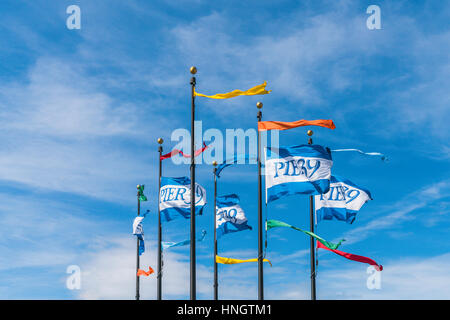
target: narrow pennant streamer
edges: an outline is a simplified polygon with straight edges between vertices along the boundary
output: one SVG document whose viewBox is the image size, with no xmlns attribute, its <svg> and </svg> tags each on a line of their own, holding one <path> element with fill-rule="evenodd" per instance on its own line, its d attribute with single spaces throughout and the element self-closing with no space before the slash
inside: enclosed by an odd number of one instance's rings
<svg viewBox="0 0 450 320">
<path fill-rule="evenodd" d="M 362 263 L 366 263 L 372 265 L 377 271 L 381 271 L 383 270 L 383 266 L 378 264 L 373 260 L 367 257 L 362 256 L 344 252 L 330 248 L 320 242 L 317 242 L 317 248 L 322 248 L 333 252 L 350 260 L 357 261 Z"/>
<path fill-rule="evenodd" d="M 217 178 L 220 178 L 220 174 L 223 169 L 227 167 L 232 165 L 237 164 L 240 162 L 251 164 L 250 161 L 254 161 L 256 165 L 256 161 L 258 159 L 254 156 L 250 156 L 247 154 L 235 154 L 234 157 L 226 160 L 225 163 L 220 164 L 217 168 L 216 173 Z"/>
<path fill-rule="evenodd" d="M 357 152 L 364 155 L 375 156 L 379 156 L 382 161 L 388 161 L 388 157 L 381 153 L 377 152 L 364 152 L 358 149 L 335 149 L 330 151 L 335 152 Z"/>
<path fill-rule="evenodd" d="M 184 157 L 186 158 L 190 158 L 191 156 L 192 155 L 187 155 L 183 153 L 184 152 L 178 149 L 173 149 L 172 151 L 164 155 L 161 155 L 160 160 L 164 160 L 172 157 L 178 154 L 180 154 Z M 194 157 L 196 157 L 206 150 L 208 147 L 204 142 L 202 148 L 195 151 L 194 153 Z"/>
<path fill-rule="evenodd" d="M 263 84 L 256 86 L 245 91 L 239 90 L 235 90 L 231 92 L 225 93 L 221 93 L 213 95 L 205 95 L 194 91 L 194 95 L 196 96 L 205 97 L 213 99 L 225 99 L 232 98 L 238 96 L 245 95 L 249 96 L 256 95 L 268 94 L 272 91 L 271 90 L 267 91 L 265 88 L 267 84 L 266 80 Z"/>
<path fill-rule="evenodd" d="M 154 270 L 150 267 L 149 266 L 149 271 L 145 271 L 141 269 L 138 269 L 137 274 L 137 276 L 148 276 L 153 273 L 154 273 Z"/>
<path fill-rule="evenodd" d="M 304 119 L 296 121 L 291 122 L 273 121 L 262 121 L 258 122 L 258 131 L 277 130 L 285 130 L 303 126 L 318 126 L 325 127 L 331 129 L 336 129 L 335 125 L 332 120 L 325 120 L 321 119 L 317 120 L 302 120 Z"/>
<path fill-rule="evenodd" d="M 236 264 L 250 262 L 258 262 L 258 258 L 252 259 L 243 260 L 230 258 L 222 257 L 216 255 L 216 261 L 217 263 L 226 264 Z M 263 259 L 264 262 L 268 262 L 272 267 L 271 261 L 267 259 Z"/>
<path fill-rule="evenodd" d="M 276 227 L 286 227 L 291 228 L 295 230 L 300 231 L 313 237 L 316 239 L 325 246 L 332 249 L 337 249 L 345 239 L 340 240 L 337 244 L 332 243 L 311 232 L 303 230 L 294 226 L 288 224 L 284 222 L 276 220 L 267 220 L 266 225 L 266 230 L 269 230 Z"/>
<path fill-rule="evenodd" d="M 161 245 L 162 248 L 160 249 L 164 250 L 173 247 L 189 245 L 190 243 L 190 239 L 188 239 L 183 241 L 177 242 L 162 242 Z M 202 235 L 201 233 L 200 237 L 197 237 L 197 241 L 199 242 L 203 241 L 206 235 L 206 230 L 202 230 Z"/>
</svg>

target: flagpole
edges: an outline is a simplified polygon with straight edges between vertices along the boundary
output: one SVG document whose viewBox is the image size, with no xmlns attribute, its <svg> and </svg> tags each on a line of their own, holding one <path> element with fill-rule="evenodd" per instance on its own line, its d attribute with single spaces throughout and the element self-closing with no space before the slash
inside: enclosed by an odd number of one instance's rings
<svg viewBox="0 0 450 320">
<path fill-rule="evenodd" d="M 137 274 L 138 271 L 140 266 L 139 247 L 139 243 L 140 241 L 138 236 L 137 238 L 137 242 L 136 261 L 136 300 L 140 300 L 140 296 L 139 289 L 140 291 L 139 284 L 139 277 Z M 140 193 L 139 191 L 140 185 L 137 185 L 137 190 L 138 188 L 137 195 L 137 216 L 141 215 L 140 214 Z"/>
<path fill-rule="evenodd" d="M 194 156 L 195 148 L 195 139 L 194 135 L 195 131 L 195 91 L 196 79 L 193 75 L 190 81 L 191 87 L 191 169 L 190 167 L 191 175 L 191 187 L 190 226 L 190 300 L 196 300 L 196 265 L 195 242 L 195 154 Z M 190 74 L 195 75 L 197 71 L 195 66 L 190 68 Z"/>
<path fill-rule="evenodd" d="M 217 209 L 216 205 L 217 191 L 217 182 L 216 175 L 217 167 L 216 169 L 217 163 L 218 162 L 214 161 L 212 163 L 214 167 L 213 171 L 214 177 L 214 226 L 213 224 L 214 232 L 214 286 L 213 284 L 214 290 L 214 300 L 218 300 L 218 268 L 216 260 L 217 253 L 217 236 L 216 227 Z"/>
<path fill-rule="evenodd" d="M 163 142 L 162 138 L 159 137 L 157 141 L 159 145 L 158 149 L 159 153 L 159 175 L 158 198 L 158 263 L 157 286 L 157 300 L 162 300 L 162 250 L 161 246 L 162 238 L 162 231 L 160 211 L 159 203 L 160 199 L 161 180 L 162 174 L 162 159 L 161 159 L 163 148 L 162 146 Z"/>
<path fill-rule="evenodd" d="M 311 235 L 310 238 L 310 252 L 311 274 L 311 300 L 316 300 L 316 282 L 315 259 L 315 243 L 314 239 Z M 310 232 L 314 234 L 314 209 L 313 196 L 310 196 Z M 313 142 L 311 136 L 313 135 L 313 131 L 308 129 L 307 133 L 309 137 L 308 144 L 312 145 Z"/>
<path fill-rule="evenodd" d="M 263 246 L 262 213 L 262 189 L 261 166 L 261 140 L 260 131 L 258 130 L 258 183 L 258 300 L 264 300 L 263 275 Z M 259 109 L 257 115 L 258 122 L 262 121 L 262 114 L 261 110 L 263 106 L 263 102 L 257 102 L 256 106 Z"/>
</svg>

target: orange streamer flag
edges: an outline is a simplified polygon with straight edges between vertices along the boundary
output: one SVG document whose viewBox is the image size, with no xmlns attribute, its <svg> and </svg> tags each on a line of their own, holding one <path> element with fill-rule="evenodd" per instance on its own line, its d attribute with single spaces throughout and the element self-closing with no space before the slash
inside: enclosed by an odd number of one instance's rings
<svg viewBox="0 0 450 320">
<path fill-rule="evenodd" d="M 149 271 L 145 271 L 141 269 L 138 269 L 137 274 L 137 276 L 148 276 L 153 273 L 154 273 L 154 270 L 150 267 L 149 266 Z"/>
<path fill-rule="evenodd" d="M 258 131 L 277 130 L 285 130 L 303 126 L 318 126 L 325 127 L 331 129 L 336 129 L 335 125 L 332 120 L 326 120 L 320 119 L 318 120 L 300 120 L 291 122 L 273 121 L 262 121 L 258 122 Z"/>
</svg>

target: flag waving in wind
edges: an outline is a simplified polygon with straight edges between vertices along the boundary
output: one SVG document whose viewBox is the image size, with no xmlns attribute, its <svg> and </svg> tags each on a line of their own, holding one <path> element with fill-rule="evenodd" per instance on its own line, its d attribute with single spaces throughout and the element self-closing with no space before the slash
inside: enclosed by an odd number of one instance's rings
<svg viewBox="0 0 450 320">
<path fill-rule="evenodd" d="M 169 178 L 167 177 L 161 177 L 161 185 L 159 206 L 160 208 L 161 218 L 166 221 L 170 221 L 177 218 L 182 217 L 186 219 L 190 219 L 191 189 L 190 185 L 191 181 L 188 177 Z M 203 187 L 196 183 L 195 188 L 195 215 L 202 215 L 203 208 L 206 204 L 206 191 Z"/>
<path fill-rule="evenodd" d="M 323 147 L 319 145 L 297 145 L 299 146 L 283 147 L 278 148 L 266 147 L 265 175 L 266 183 L 266 201 L 270 202 L 287 195 L 304 194 L 321 194 L 329 191 L 331 173 L 332 161 L 331 153 Z"/>
<path fill-rule="evenodd" d="M 223 169 L 229 166 L 236 164 L 244 164 L 248 162 L 248 164 L 256 164 L 257 162 L 256 163 L 257 158 L 255 156 L 251 156 L 247 154 L 235 154 L 233 158 L 227 159 L 224 163 L 220 164 L 217 168 L 216 174 L 217 178 L 220 178 L 220 174 Z"/>
<path fill-rule="evenodd" d="M 239 259 L 229 258 L 224 257 L 216 256 L 216 261 L 217 263 L 226 264 L 236 264 L 250 262 L 258 262 L 258 258 L 250 259 L 243 260 Z M 264 262 L 268 262 L 272 267 L 272 265 L 269 259 L 263 259 Z"/>
<path fill-rule="evenodd" d="M 318 222 L 322 220 L 332 220 L 334 219 L 347 222 L 351 224 L 355 219 L 356 215 L 362 206 L 367 202 L 372 199 L 370 192 L 367 190 L 358 186 L 349 180 L 335 176 L 331 176 L 330 185 L 330 189 L 326 194 L 315 195 L 315 207 L 317 219 Z"/>
<path fill-rule="evenodd" d="M 139 199 L 141 201 L 147 201 L 147 197 L 144 194 L 144 185 L 138 185 L 138 189 Z"/>
<path fill-rule="evenodd" d="M 331 251 L 350 260 L 351 260 L 372 265 L 377 271 L 381 271 L 383 270 L 383 266 L 379 264 L 370 258 L 345 252 L 334 249 L 331 248 L 318 241 L 317 244 L 317 248 L 320 248 Z"/>
<path fill-rule="evenodd" d="M 190 243 L 190 239 L 189 239 L 178 242 L 167 242 L 163 241 L 161 244 L 161 246 L 162 250 L 169 249 L 167 248 L 182 246 L 189 245 Z M 200 237 L 196 237 L 198 242 L 199 242 L 203 241 L 206 235 L 206 230 L 202 230 Z"/>
<path fill-rule="evenodd" d="M 225 99 L 232 98 L 238 96 L 244 95 L 248 96 L 255 95 L 269 94 L 272 90 L 268 91 L 265 88 L 267 84 L 266 80 L 263 84 L 256 86 L 245 91 L 237 90 L 231 91 L 233 92 L 214 94 L 216 95 L 205 95 L 200 93 L 194 92 L 195 97 L 196 96 L 205 97 L 213 99 Z"/>
<path fill-rule="evenodd" d="M 187 155 L 183 153 L 184 152 L 178 149 L 173 149 L 172 151 L 166 154 L 160 156 L 160 160 L 164 160 L 172 157 L 179 154 L 186 158 L 190 158 L 191 156 L 192 155 Z M 202 148 L 195 151 L 194 153 L 194 157 L 196 157 L 206 150 L 208 147 L 204 142 Z"/>
<path fill-rule="evenodd" d="M 247 223 L 247 219 L 244 212 L 239 204 L 240 200 L 236 194 L 224 195 L 226 196 L 217 197 L 216 202 L 217 206 L 216 211 L 216 226 L 217 238 L 219 238 L 224 234 L 236 232 L 245 230 L 252 229 Z"/>
<path fill-rule="evenodd" d="M 136 235 L 139 240 L 139 255 L 141 255 L 145 250 L 144 236 L 144 232 L 142 224 L 143 219 L 144 219 L 148 212 L 141 216 L 137 216 L 134 220 L 133 223 L 133 235 Z"/>
<path fill-rule="evenodd" d="M 294 128 L 302 126 L 318 126 L 325 127 L 331 129 L 336 129 L 335 125 L 332 120 L 325 120 L 322 119 L 318 120 L 300 120 L 291 122 L 273 121 L 262 121 L 258 122 L 258 131 L 277 130 L 285 130 Z"/>
<path fill-rule="evenodd" d="M 280 227 L 285 227 L 300 231 L 315 238 L 316 240 L 320 242 L 327 247 L 333 249 L 337 249 L 345 239 L 340 240 L 337 244 L 328 241 L 313 233 L 309 231 L 303 230 L 294 226 L 288 224 L 284 222 L 276 220 L 268 220 L 266 223 L 266 230 L 269 230 L 273 228 Z"/>
</svg>

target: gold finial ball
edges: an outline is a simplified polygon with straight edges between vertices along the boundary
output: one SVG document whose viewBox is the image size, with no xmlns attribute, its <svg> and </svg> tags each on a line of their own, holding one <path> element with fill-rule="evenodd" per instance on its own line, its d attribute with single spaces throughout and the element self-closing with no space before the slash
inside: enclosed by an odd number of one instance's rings
<svg viewBox="0 0 450 320">
<path fill-rule="evenodd" d="M 217 164 L 217 161 L 213 161 L 212 164 L 214 166 L 218 165 Z"/>
<path fill-rule="evenodd" d="M 313 131 L 312 130 L 308 130 L 307 133 L 308 136 L 312 136 L 313 135 Z"/>
<path fill-rule="evenodd" d="M 261 102 L 257 102 L 256 106 L 257 106 L 258 109 L 261 109 L 263 107 L 263 103 Z"/>
<path fill-rule="evenodd" d="M 194 66 L 193 65 L 190 69 L 190 73 L 192 74 L 196 74 L 197 72 L 197 68 Z"/>
<path fill-rule="evenodd" d="M 158 138 L 157 140 L 158 144 L 161 144 L 165 141 L 161 138 Z"/>
<path fill-rule="evenodd" d="M 140 187 L 139 183 L 137 186 L 137 189 L 141 188 Z"/>
</svg>

